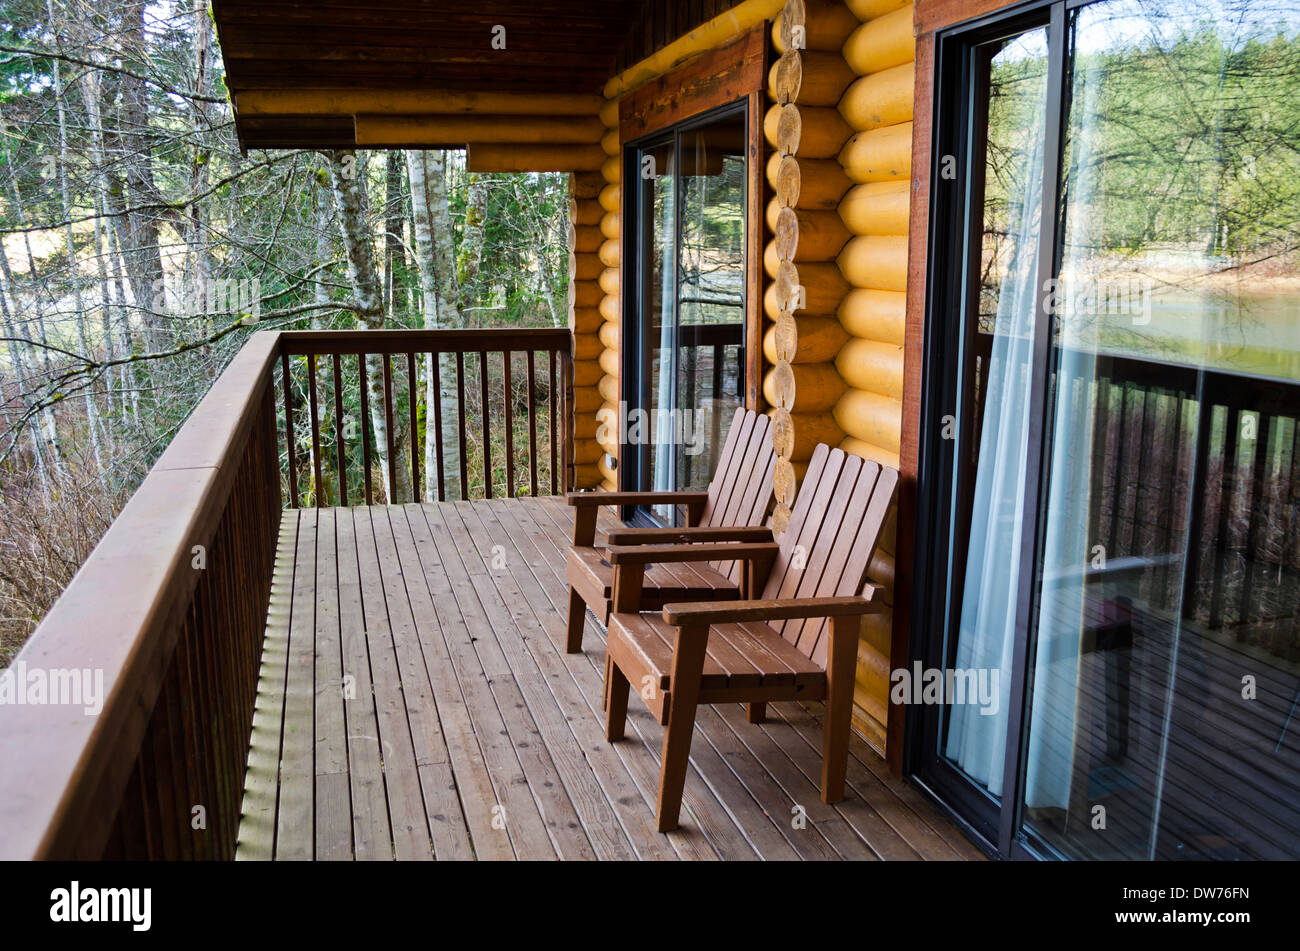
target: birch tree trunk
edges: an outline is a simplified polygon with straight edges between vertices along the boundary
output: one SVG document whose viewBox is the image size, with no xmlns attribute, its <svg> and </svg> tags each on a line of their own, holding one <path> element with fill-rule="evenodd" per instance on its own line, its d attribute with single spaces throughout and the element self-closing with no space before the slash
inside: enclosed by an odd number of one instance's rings
<svg viewBox="0 0 1300 951">
<path fill-rule="evenodd" d="M 42 289 L 49 293 L 41 281 L 31 240 L 31 233 L 27 228 L 28 221 L 22 194 L 18 186 L 17 176 L 10 176 L 11 191 L 13 195 L 13 208 L 19 224 L 23 229 L 23 241 L 27 259 L 37 331 L 37 339 L 40 343 L 40 357 L 46 379 L 52 374 L 47 332 L 43 314 Z M 40 412 L 40 428 L 43 434 L 43 442 L 48 447 L 53 471 L 56 475 L 64 472 L 61 444 L 56 418 L 52 408 L 47 405 Z M 0 269 L 10 290 L 16 312 L 18 300 L 17 287 L 7 254 L 0 254 Z M 0 136 L 0 142 L 4 142 L 4 158 L 7 167 L 13 167 L 7 136 Z M 26 340 L 32 340 L 30 333 L 24 333 Z"/>
<path fill-rule="evenodd" d="M 365 219 L 365 200 L 362 166 L 354 150 L 335 150 L 327 155 L 337 212 L 337 218 L 347 261 L 347 270 L 353 293 L 353 307 L 359 323 L 366 329 L 381 329 L 386 325 L 382 291 L 371 244 L 372 236 Z M 393 466 L 393 481 L 399 497 L 410 498 L 409 470 L 403 462 L 403 441 L 393 434 L 395 452 L 390 460 L 388 450 L 389 433 L 384 411 L 383 358 L 375 353 L 366 356 L 367 366 L 367 382 L 372 428 L 383 475 L 383 484 L 387 495 L 389 483 L 389 467 Z M 394 372 L 394 403 L 402 374 Z"/>
<path fill-rule="evenodd" d="M 58 145 L 58 169 L 59 187 L 65 224 L 64 229 L 65 250 L 69 269 L 69 279 L 73 291 L 75 314 L 74 319 L 81 351 L 89 357 L 93 352 L 86 332 L 85 307 L 81 287 L 72 221 L 74 217 L 68 178 L 68 160 L 67 118 L 60 60 L 55 59 L 50 63 L 56 102 Z M 101 423 L 95 398 L 93 382 L 87 382 L 83 396 L 87 414 L 87 427 L 91 440 L 97 476 L 106 497 L 110 495 L 100 432 Z M 47 0 L 46 5 L 51 24 L 54 20 L 53 0 Z M 56 48 L 61 50 L 62 43 L 56 30 Z"/>
<path fill-rule="evenodd" d="M 454 328 L 463 325 L 458 299 L 459 291 L 450 246 L 452 235 L 445 180 L 445 153 L 410 149 L 406 154 L 411 198 L 415 252 L 420 282 L 423 326 L 427 329 Z M 430 502 L 437 499 L 437 439 L 442 443 L 446 498 L 459 498 L 465 489 L 460 480 L 460 458 L 457 419 L 465 410 L 457 401 L 455 357 L 443 355 L 439 362 L 438 389 L 442 419 L 441 431 L 434 436 L 434 371 L 432 354 L 425 354 L 423 380 L 429 417 L 426 424 L 424 471 L 425 499 Z M 439 217 L 443 219 L 440 232 Z"/>
<path fill-rule="evenodd" d="M 124 243 L 128 266 L 127 271 L 137 305 L 145 315 L 144 332 L 146 349 L 156 349 L 163 345 L 162 328 L 163 315 L 149 310 L 156 299 L 162 296 L 164 276 L 156 215 L 145 209 L 165 207 L 153 177 L 153 158 L 148 116 L 147 90 L 144 81 L 129 73 L 122 73 L 120 81 L 123 116 L 117 127 L 129 131 L 121 136 L 117 162 L 124 171 L 127 190 L 127 211 L 125 221 L 128 238 Z M 148 73 L 145 18 L 147 4 L 139 3 L 124 16 L 123 30 L 125 41 L 141 61 L 137 72 Z"/>
<path fill-rule="evenodd" d="M 485 229 L 488 199 L 488 176 L 480 173 L 469 173 L 468 177 L 467 204 L 459 256 L 460 266 L 458 273 L 459 283 L 466 300 L 473 294 L 477 286 L 485 239 Z M 442 192 L 445 199 L 446 189 L 444 176 Z"/>
</svg>

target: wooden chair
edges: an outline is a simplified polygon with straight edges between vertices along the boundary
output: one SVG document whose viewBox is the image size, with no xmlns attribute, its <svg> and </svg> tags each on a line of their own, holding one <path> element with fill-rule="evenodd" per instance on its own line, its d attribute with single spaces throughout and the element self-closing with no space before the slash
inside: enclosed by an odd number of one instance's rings
<svg viewBox="0 0 1300 951">
<path fill-rule="evenodd" d="M 843 798 L 860 617 L 881 609 L 880 588 L 864 580 L 896 491 L 898 471 L 819 445 L 798 494 L 788 529 L 777 543 L 727 543 L 608 548 L 616 575 L 614 602 L 607 643 L 605 702 L 609 741 L 623 737 L 630 683 L 665 728 L 657 809 L 658 829 L 676 829 L 698 703 L 747 702 L 749 722 L 762 722 L 766 702 L 784 700 L 826 700 L 821 798 L 828 803 Z M 666 604 L 661 615 L 637 612 L 640 581 L 649 563 L 690 563 L 722 557 L 743 560 L 754 574 L 761 599 L 729 602 Z"/>
<path fill-rule="evenodd" d="M 706 492 L 600 492 L 568 493 L 566 502 L 575 508 L 573 543 L 566 559 L 566 576 L 570 586 L 566 650 L 571 653 L 580 651 L 586 606 L 590 606 L 602 621 L 607 623 L 613 591 L 613 569 L 595 535 L 599 508 L 609 505 L 683 505 L 687 508 L 688 528 L 621 528 L 609 534 L 605 543 L 624 545 L 733 541 L 772 541 L 771 531 L 763 525 L 771 505 L 774 458 L 768 416 L 738 408 L 719 457 L 718 467 Z M 656 565 L 643 575 L 642 598 L 646 609 L 657 609 L 669 601 L 738 598 L 742 575 L 737 562 L 721 561 Z"/>
</svg>

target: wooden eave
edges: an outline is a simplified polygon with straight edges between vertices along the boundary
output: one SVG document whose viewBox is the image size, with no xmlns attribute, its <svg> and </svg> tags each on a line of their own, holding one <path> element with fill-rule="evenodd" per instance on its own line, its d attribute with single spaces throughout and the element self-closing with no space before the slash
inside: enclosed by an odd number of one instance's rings
<svg viewBox="0 0 1300 951">
<path fill-rule="evenodd" d="M 430 0 L 213 0 L 212 9 L 242 148 L 348 148 L 356 146 L 457 145 L 472 141 L 462 127 L 447 142 L 358 142 L 356 115 L 415 116 L 433 115 L 548 116 L 595 116 L 603 83 L 609 78 L 640 5 L 638 0 L 495 0 L 473 3 Z M 504 27 L 505 49 L 493 49 L 494 29 Z"/>
</svg>

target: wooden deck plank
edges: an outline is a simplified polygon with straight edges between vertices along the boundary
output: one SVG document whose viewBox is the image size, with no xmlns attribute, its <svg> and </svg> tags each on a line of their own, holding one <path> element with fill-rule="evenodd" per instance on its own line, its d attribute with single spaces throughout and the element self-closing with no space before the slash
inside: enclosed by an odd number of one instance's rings
<svg viewBox="0 0 1300 951">
<path fill-rule="evenodd" d="M 314 586 L 317 536 L 317 510 L 305 509 L 300 512 L 283 710 L 278 818 L 275 843 L 275 858 L 287 860 L 311 860 L 314 856 L 314 694 L 315 664 L 314 627 L 315 597 Z"/>
<path fill-rule="evenodd" d="M 338 564 L 338 597 L 345 694 L 345 709 L 354 859 L 362 860 L 391 860 L 394 856 L 383 775 L 378 723 L 363 608 L 353 509 L 342 508 L 335 511 Z"/>
<path fill-rule="evenodd" d="M 355 858 L 842 859 L 983 857 L 914 788 L 889 774 L 882 760 L 857 737 L 851 744 L 847 798 L 831 807 L 820 802 L 821 704 L 770 704 L 768 723 L 749 724 L 739 704 L 701 707 L 687 775 L 682 828 L 665 835 L 654 830 L 662 728 L 641 704 L 631 704 L 625 740 L 607 744 L 603 727 L 604 632 L 589 616 L 582 654 L 564 653 L 568 592 L 563 570 L 573 512 L 560 498 L 499 500 L 290 511 L 282 520 L 259 682 L 237 858 Z M 602 511 L 601 530 L 616 523 Z"/>
<path fill-rule="evenodd" d="M 870 811 L 846 812 L 846 816 L 861 832 L 880 857 L 889 860 L 913 860 L 921 858 L 950 860 L 958 857 L 909 806 L 878 782 L 862 763 L 862 755 L 849 755 L 846 783 L 852 799 L 843 801 L 860 803 Z M 812 776 L 820 771 L 822 725 L 804 703 L 774 704 L 774 716 L 792 729 L 771 729 L 770 735 L 784 739 L 783 748 Z"/>
<path fill-rule="evenodd" d="M 479 741 L 449 653 L 449 640 L 468 641 L 469 637 L 448 586 L 423 519 L 399 519 L 394 515 L 391 522 L 397 547 L 408 582 L 408 594 L 418 630 L 424 644 L 428 674 L 438 701 L 459 808 L 476 858 L 511 859 L 515 855 L 506 826 L 494 822 L 497 799 Z M 435 805 L 429 817 L 437 823 L 443 808 Z M 423 576 L 424 586 L 415 582 Z"/>
<path fill-rule="evenodd" d="M 250 746 L 236 855 L 236 860 L 268 860 L 273 858 L 279 784 L 280 745 L 283 725 L 284 684 L 287 673 L 289 627 L 291 618 L 299 510 L 291 509 L 283 512 L 277 546 L 250 738 Z"/>
<path fill-rule="evenodd" d="M 800 838 L 814 831 L 838 857 L 850 860 L 876 860 L 876 856 L 835 807 L 821 802 L 819 782 L 800 771 L 764 730 L 746 720 L 744 708 L 741 704 L 723 704 L 710 709 L 734 735 L 736 741 L 743 744 L 758 763 L 764 773 L 778 788 L 788 805 L 786 819 L 792 834 Z M 801 811 L 804 822 L 801 828 L 794 823 L 796 808 Z"/>
<path fill-rule="evenodd" d="M 374 514 L 379 508 L 358 507 L 353 510 L 365 629 L 371 664 L 385 794 L 390 820 L 394 856 L 399 859 L 427 859 L 433 856 L 417 765 L 396 647 L 391 627 L 373 526 Z"/>
<path fill-rule="evenodd" d="M 428 523 L 417 505 L 392 510 L 395 525 L 399 518 L 405 522 L 410 545 L 409 556 L 420 561 L 430 608 L 439 616 L 453 615 L 444 632 L 453 648 L 444 664 L 446 674 L 460 679 L 460 690 L 466 690 L 464 672 L 485 679 L 487 691 L 477 686 L 466 691 L 465 702 L 474 722 L 467 721 L 471 738 L 477 730 L 486 730 L 498 735 L 509 734 L 514 743 L 514 758 L 505 756 L 494 748 L 482 751 L 494 758 L 483 761 L 484 776 L 476 780 L 480 826 L 484 818 L 497 837 L 503 829 L 513 841 L 529 833 L 527 827 L 513 827 L 511 807 L 496 790 L 504 784 L 518 786 L 520 777 L 539 786 L 553 781 L 553 771 L 547 771 L 547 764 L 535 760 L 534 750 L 546 751 L 542 745 L 532 741 L 534 731 L 518 717 L 502 716 L 499 693 L 512 698 L 513 678 L 508 671 L 489 677 L 476 647 L 478 639 L 494 637 L 490 628 L 484 631 L 476 613 L 468 616 L 460 600 L 468 597 L 463 590 L 457 595 L 449 569 L 453 555 L 438 550 Z M 536 846 L 542 857 L 567 856 L 565 851 L 556 852 L 555 842 L 559 841 L 570 857 L 587 856 L 585 839 L 575 844 L 563 833 L 545 846 Z M 534 799 L 532 811 L 524 809 L 527 816 L 535 814 L 540 823 L 568 822 L 562 808 L 552 802 L 539 807 Z M 492 762 L 506 764 L 494 782 Z M 518 843 L 526 851 L 535 847 L 527 842 Z M 515 712 L 508 700 L 506 712 Z"/>
<path fill-rule="evenodd" d="M 722 859 L 730 861 L 765 857 L 742 827 L 740 822 L 693 766 L 687 773 L 683 802 L 688 821 L 699 828 Z M 544 499 L 535 510 L 522 513 L 521 518 L 531 518 L 541 531 L 534 539 L 538 544 L 547 543 L 552 548 L 539 554 L 537 566 L 543 573 L 539 576 L 555 610 L 559 612 L 567 609 L 567 585 L 562 574 L 562 553 L 567 547 L 566 522 L 573 517 L 560 505 Z M 630 704 L 626 725 L 641 739 L 641 746 L 650 756 L 649 762 L 642 764 L 648 783 L 645 791 L 649 807 L 653 810 L 657 795 L 659 776 L 659 754 L 664 730 L 642 704 Z M 589 641 L 584 638 L 584 652 L 598 681 L 603 681 L 604 661 L 604 632 Z M 603 707 L 597 702 L 593 702 L 593 711 L 603 724 Z M 762 837 L 768 830 L 756 823 L 752 829 Z M 563 650 L 563 639 L 557 643 L 557 649 Z M 600 694 L 589 694 L 589 702 Z M 626 744 L 614 744 L 621 750 Z"/>
<path fill-rule="evenodd" d="M 551 694 L 560 722 L 564 724 L 597 785 L 637 858 L 675 859 L 679 856 L 667 839 L 656 834 L 652 816 L 647 811 L 636 781 L 604 736 L 601 724 L 589 707 L 576 679 L 570 675 L 555 642 L 564 640 L 563 617 L 552 608 L 531 570 L 494 575 L 498 590 L 509 605 L 524 604 L 528 608 L 516 617 L 521 637 L 515 639 L 522 653 L 513 660 L 521 685 L 532 682 L 528 672 L 535 670 L 536 684 Z M 512 534 L 518 503 L 514 500 L 498 500 L 490 506 L 479 506 L 473 511 L 493 543 L 505 545 L 514 558 L 524 559 L 531 546 L 520 548 Z M 561 733 L 555 741 L 570 747 Z"/>
<path fill-rule="evenodd" d="M 565 596 L 554 560 L 556 550 L 544 527 L 552 523 L 539 507 L 512 508 L 505 522 L 515 546 L 523 555 L 546 602 L 539 609 L 548 620 L 544 625 L 549 642 L 544 649 L 565 667 L 596 729 L 601 750 L 612 750 L 627 770 L 641 799 L 633 804 L 620 798 L 619 804 L 643 809 L 647 821 L 653 828 L 653 811 L 659 775 L 658 761 L 649 743 L 608 743 L 604 737 L 602 703 L 603 690 L 604 634 L 588 615 L 584 652 L 576 655 L 564 652 L 566 625 L 555 598 Z M 758 859 L 757 855 L 718 803 L 710 809 L 698 808 L 703 820 L 697 827 L 695 816 L 689 816 L 680 828 L 665 837 L 678 856 L 685 860 Z M 637 721 L 629 723 L 638 735 Z"/>
<path fill-rule="evenodd" d="M 338 564 L 336 541 L 336 510 L 323 508 L 317 515 L 317 532 L 315 584 L 315 690 L 314 758 L 316 815 L 315 826 L 315 858 L 323 860 L 352 859 L 352 813 L 348 775 L 347 734 L 342 675 L 342 650 L 339 611 Z"/>
<path fill-rule="evenodd" d="M 446 797 L 441 788 L 426 789 L 424 785 L 425 772 L 439 784 L 449 762 L 450 756 L 432 681 L 430 669 L 446 661 L 441 643 L 417 628 L 413 610 L 411 589 L 419 590 L 419 577 L 408 578 L 403 570 L 397 537 L 404 534 L 405 522 L 399 517 L 400 533 L 394 530 L 388 507 L 372 509 L 371 521 L 384 587 L 391 633 L 398 662 L 415 760 L 424 819 L 435 857 L 441 851 L 449 856 L 466 856 L 469 852 L 468 833 L 458 800 Z M 437 652 L 431 665 L 429 652 Z M 452 697 L 452 707 L 460 698 Z"/>
<path fill-rule="evenodd" d="M 600 780 L 609 774 L 604 763 L 590 763 L 572 728 L 574 719 L 566 716 L 530 650 L 528 642 L 534 638 L 549 642 L 534 611 L 538 591 L 525 591 L 515 573 L 521 556 L 495 517 L 495 506 L 461 504 L 456 509 L 481 556 L 491 568 L 499 552 L 500 568 L 489 571 L 495 587 L 489 592 L 479 587 L 480 600 L 488 616 L 497 646 L 511 666 L 518 687 L 538 728 L 543 745 L 550 750 L 563 783 L 598 858 L 636 858 L 636 852 Z M 589 716 L 578 716 L 577 723 L 591 727 Z M 532 578 L 526 570 L 517 574 Z"/>
<path fill-rule="evenodd" d="M 466 576 L 450 577 L 448 567 L 457 561 L 450 556 L 455 543 L 437 507 L 433 515 L 425 518 L 433 543 L 429 548 L 430 555 L 438 557 L 463 622 L 461 635 L 448 639 L 449 654 L 492 780 L 495 800 L 492 804 L 494 824 L 505 826 L 518 858 L 526 860 L 555 859 L 557 853 L 544 817 L 529 785 L 527 776 L 491 690 L 488 671 L 483 667 L 474 645 L 478 623 L 466 607 L 474 603 L 473 585 Z M 492 674 L 503 677 L 510 676 L 508 669 L 496 668 Z"/>
</svg>

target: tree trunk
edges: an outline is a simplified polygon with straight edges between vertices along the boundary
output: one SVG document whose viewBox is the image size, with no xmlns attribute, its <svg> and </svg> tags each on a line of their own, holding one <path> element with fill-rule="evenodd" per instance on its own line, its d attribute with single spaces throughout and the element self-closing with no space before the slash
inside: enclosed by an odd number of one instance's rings
<svg viewBox="0 0 1300 951">
<path fill-rule="evenodd" d="M 464 325 L 457 305 L 459 291 L 450 251 L 450 216 L 446 198 L 445 176 L 440 173 L 434 182 L 436 160 L 438 172 L 445 172 L 445 153 L 411 149 L 406 154 L 410 186 L 415 251 L 420 279 L 423 326 L 427 329 L 454 328 Z M 442 442 L 446 498 L 459 498 L 464 492 L 460 477 L 460 457 L 457 422 L 464 409 L 458 402 L 455 359 L 450 355 L 444 355 L 439 362 L 438 398 L 441 406 L 442 426 L 436 437 Z M 426 439 L 424 466 L 425 499 L 430 501 L 437 500 L 437 443 L 433 437 Z M 427 409 L 426 434 L 434 434 L 434 372 L 432 355 L 425 354 L 423 380 Z M 438 233 L 435 207 L 440 202 L 447 230 Z"/>
<path fill-rule="evenodd" d="M 346 256 L 348 273 L 353 292 L 353 307 L 360 325 L 367 329 L 382 329 L 385 324 L 382 291 L 374 260 L 372 237 L 365 220 L 365 198 L 362 167 L 357 152 L 350 150 L 338 150 L 327 154 L 340 231 Z M 384 411 L 383 356 L 367 354 L 367 385 L 371 414 L 372 429 L 381 466 L 386 497 L 389 484 L 389 465 L 393 467 L 393 481 L 399 498 L 410 498 L 409 470 L 404 463 L 403 440 L 393 433 L 394 453 L 390 460 L 388 450 L 389 431 Z M 393 374 L 394 404 L 398 399 L 401 378 L 400 367 Z M 390 497 L 390 504 L 398 500 Z"/>
<path fill-rule="evenodd" d="M 395 314 L 398 309 L 398 298 L 402 290 L 398 272 L 405 269 L 404 226 L 405 222 L 402 167 L 403 152 L 394 149 L 387 151 L 386 168 L 386 194 L 385 198 L 386 212 L 385 239 L 385 300 L 388 313 Z"/>
<path fill-rule="evenodd" d="M 86 331 L 84 299 L 82 295 L 72 221 L 74 215 L 68 178 L 68 149 L 66 108 L 60 60 L 54 59 L 52 63 L 52 77 L 56 103 L 59 189 L 65 223 L 64 230 L 65 251 L 74 298 L 75 322 L 80 347 L 87 360 L 93 360 L 94 356 Z M 96 474 L 106 498 L 110 496 L 105 459 L 101 442 L 99 411 L 95 401 L 93 381 L 87 381 L 83 394 L 87 415 L 87 425 L 96 466 Z M 47 0 L 46 4 L 51 26 L 55 23 L 53 0 Z M 60 34 L 55 30 L 55 49 L 62 49 Z"/>
<path fill-rule="evenodd" d="M 123 115 L 119 127 L 128 131 L 121 136 L 118 163 L 124 170 L 127 193 L 124 197 L 127 210 L 125 221 L 127 236 L 124 246 L 127 255 L 128 275 L 136 302 L 144 316 L 145 349 L 158 349 L 165 344 L 162 328 L 164 316 L 153 308 L 154 302 L 163 299 L 164 275 L 155 213 L 146 210 L 148 205 L 164 206 L 153 177 L 152 150 L 146 87 L 142 79 L 123 73 L 120 78 Z M 136 72 L 147 73 L 145 14 L 147 4 L 141 3 L 129 10 L 123 21 L 124 40 L 137 54 L 139 62 L 131 64 Z"/>
<path fill-rule="evenodd" d="M 488 200 L 488 175 L 471 172 L 468 176 L 467 206 L 459 256 L 460 267 L 458 271 L 459 282 L 465 296 L 463 300 L 477 300 L 477 287 L 485 236 L 485 229 Z M 446 193 L 444 177 L 443 195 L 445 199 Z"/>
</svg>

